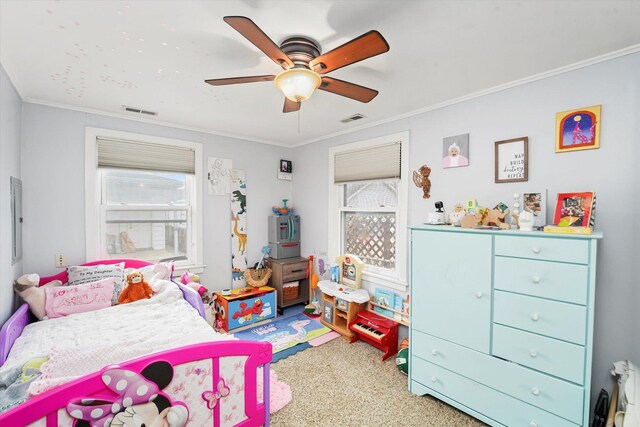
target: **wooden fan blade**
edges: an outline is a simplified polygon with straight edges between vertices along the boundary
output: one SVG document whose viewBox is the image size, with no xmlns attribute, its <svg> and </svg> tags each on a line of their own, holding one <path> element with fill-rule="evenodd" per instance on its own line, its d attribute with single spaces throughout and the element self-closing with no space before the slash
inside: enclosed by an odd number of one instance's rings
<svg viewBox="0 0 640 427">
<path fill-rule="evenodd" d="M 277 64 L 286 70 L 294 66 L 290 58 L 249 18 L 242 16 L 227 16 L 222 19 L 228 24 L 241 34 L 263 52 Z"/>
<path fill-rule="evenodd" d="M 324 76 L 318 89 L 330 92 L 356 100 L 365 103 L 369 102 L 378 95 L 379 91 L 352 83 L 329 77 Z"/>
<path fill-rule="evenodd" d="M 310 61 L 309 65 L 318 73 L 323 74 L 380 54 L 387 52 L 389 49 L 389 45 L 381 34 L 377 31 L 373 30 L 358 37 Z"/>
<path fill-rule="evenodd" d="M 276 76 L 274 75 L 262 75 L 260 76 L 256 76 L 236 77 L 230 78 L 210 79 L 204 81 L 207 83 L 216 86 L 235 84 L 256 82 L 273 81 Z"/>
<path fill-rule="evenodd" d="M 299 102 L 292 101 L 288 98 L 285 97 L 285 101 L 283 109 L 283 113 L 287 113 L 297 111 L 300 109 L 301 103 Z"/>
</svg>

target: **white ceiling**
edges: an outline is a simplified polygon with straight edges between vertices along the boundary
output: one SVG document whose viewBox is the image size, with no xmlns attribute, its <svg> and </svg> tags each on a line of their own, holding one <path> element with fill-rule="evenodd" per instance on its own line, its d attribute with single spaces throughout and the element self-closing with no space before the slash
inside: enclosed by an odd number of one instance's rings
<svg viewBox="0 0 640 427">
<path fill-rule="evenodd" d="M 423 110 L 461 97 L 621 50 L 631 52 L 640 50 L 640 0 L 629 1 L 327 1 L 229 0 L 225 1 L 0 1 L 0 60 L 24 100 L 138 119 L 142 116 L 122 111 L 122 104 L 159 112 L 158 117 L 143 120 L 262 142 L 293 146 Z M 295 113 L 282 114 L 283 97 L 271 82 L 215 87 L 203 83 L 204 79 L 279 73 L 280 68 L 221 19 L 228 14 L 248 16 L 277 44 L 291 34 L 304 34 L 320 42 L 324 53 L 372 29 L 378 30 L 390 44 L 390 52 L 332 72 L 330 76 L 380 90 L 380 95 L 367 105 L 319 90 Z M 340 120 L 355 113 L 363 113 L 367 118 L 344 125 Z"/>
</svg>

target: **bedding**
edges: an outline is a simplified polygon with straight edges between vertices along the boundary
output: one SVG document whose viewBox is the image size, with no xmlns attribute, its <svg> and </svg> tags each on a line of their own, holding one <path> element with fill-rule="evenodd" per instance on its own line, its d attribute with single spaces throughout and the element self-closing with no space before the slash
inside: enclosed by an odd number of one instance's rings
<svg viewBox="0 0 640 427">
<path fill-rule="evenodd" d="M 156 294 L 151 298 L 123 305 L 117 305 L 94 311 L 90 311 L 33 323 L 25 327 L 21 335 L 15 342 L 6 362 L 0 369 L 0 406 L 5 410 L 29 397 L 35 396 L 59 385 L 98 370 L 105 366 L 151 353 L 196 343 L 235 339 L 231 336 L 216 334 L 183 297 L 182 291 L 172 282 L 165 280 L 157 280 L 150 284 Z M 32 376 L 26 382 L 22 373 L 26 364 L 35 359 L 49 359 L 32 372 Z M 23 393 L 28 390 L 28 396 Z"/>
</svg>

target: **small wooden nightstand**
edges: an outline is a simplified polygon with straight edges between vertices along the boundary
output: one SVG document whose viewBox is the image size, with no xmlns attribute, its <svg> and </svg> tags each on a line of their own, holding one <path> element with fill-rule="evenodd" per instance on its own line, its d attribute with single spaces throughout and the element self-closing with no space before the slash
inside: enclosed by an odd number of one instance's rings
<svg viewBox="0 0 640 427">
<path fill-rule="evenodd" d="M 309 281 L 307 276 L 308 260 L 302 257 L 294 257 L 296 258 L 276 259 L 269 258 L 265 261 L 265 265 L 272 269 L 272 275 L 268 284 L 277 290 L 277 303 L 278 313 L 282 314 L 283 308 L 301 303 L 307 303 L 309 300 Z M 283 285 L 287 283 L 298 281 L 297 297 L 284 299 Z"/>
</svg>

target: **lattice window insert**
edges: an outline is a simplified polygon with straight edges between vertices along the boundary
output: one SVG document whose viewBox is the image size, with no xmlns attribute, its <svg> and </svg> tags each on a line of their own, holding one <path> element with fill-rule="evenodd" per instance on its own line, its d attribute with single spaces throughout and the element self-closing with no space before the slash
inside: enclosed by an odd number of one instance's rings
<svg viewBox="0 0 640 427">
<path fill-rule="evenodd" d="M 396 245 L 396 213 L 348 212 L 344 212 L 344 219 L 345 241 L 344 247 L 346 253 L 354 254 L 360 257 L 366 264 L 389 269 L 395 269 Z"/>
</svg>

